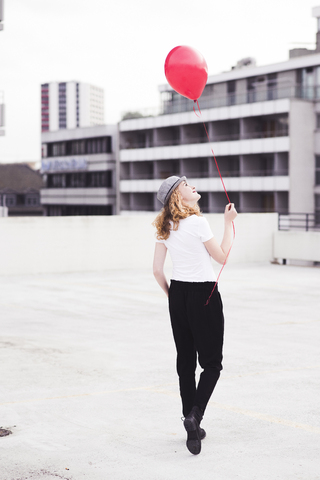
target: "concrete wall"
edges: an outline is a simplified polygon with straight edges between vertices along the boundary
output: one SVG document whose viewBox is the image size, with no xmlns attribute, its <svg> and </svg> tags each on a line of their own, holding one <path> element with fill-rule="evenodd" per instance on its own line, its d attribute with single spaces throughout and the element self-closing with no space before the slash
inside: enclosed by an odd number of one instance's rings
<svg viewBox="0 0 320 480">
<path fill-rule="evenodd" d="M 320 262 L 320 232 L 312 232 L 280 231 L 275 233 L 274 238 L 274 257 L 277 259 L 284 259 L 316 262 Z"/>
<path fill-rule="evenodd" d="M 154 213 L 136 216 L 78 217 L 37 217 L 0 218 L 0 275 L 87 271 L 100 271 L 111 269 L 152 268 L 155 231 L 151 224 L 155 217 Z M 270 261 L 273 257 L 272 247 L 274 233 L 277 229 L 277 214 L 240 214 L 236 220 L 236 236 L 230 257 L 230 262 L 253 262 Z M 207 214 L 206 216 L 216 237 L 220 242 L 223 232 L 223 214 Z M 166 266 L 170 266 L 169 258 Z"/>
<path fill-rule="evenodd" d="M 0 206 L 0 217 L 7 217 L 8 215 L 8 207 Z"/>
<path fill-rule="evenodd" d="M 315 173 L 314 158 L 314 141 L 315 117 L 313 103 L 299 100 L 293 99 L 290 105 L 289 123 L 290 133 L 290 152 L 289 156 L 290 160 L 289 173 L 290 180 L 289 209 L 290 213 L 314 213 L 314 177 Z"/>
</svg>

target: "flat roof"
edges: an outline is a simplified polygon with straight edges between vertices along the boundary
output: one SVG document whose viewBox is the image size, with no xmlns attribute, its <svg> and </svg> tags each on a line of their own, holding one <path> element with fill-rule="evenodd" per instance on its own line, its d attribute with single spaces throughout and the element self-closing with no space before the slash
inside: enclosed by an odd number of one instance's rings
<svg viewBox="0 0 320 480">
<path fill-rule="evenodd" d="M 213 84 L 227 81 L 234 80 L 273 73 L 287 71 L 320 65 L 320 53 L 315 53 L 309 55 L 293 58 L 283 62 L 263 66 L 245 67 L 238 69 L 236 68 L 227 72 L 223 72 L 215 75 L 209 75 L 207 84 Z M 160 92 L 167 91 L 173 91 L 169 84 L 163 84 L 158 87 Z"/>
<path fill-rule="evenodd" d="M 1 334 L 0 345 L 1 389 L 0 393 L 1 427 L 11 430 L 14 434 L 0 438 L 2 454 L 0 460 L 2 478 L 35 478 L 139 480 L 185 480 L 195 468 L 198 477 L 231 480 L 238 478 L 317 478 L 319 474 L 318 438 L 320 433 L 319 416 L 319 301 L 320 281 L 319 268 L 274 265 L 269 263 L 245 264 L 229 263 L 221 275 L 219 287 L 224 302 L 225 322 L 224 368 L 201 425 L 207 432 L 199 457 L 193 457 L 186 449 L 175 363 L 175 349 L 171 331 L 166 298 L 149 270 L 116 270 L 103 272 L 8 276 L 0 276 L 0 304 Z"/>
<path fill-rule="evenodd" d="M 55 131 L 41 132 L 41 142 L 44 143 L 58 141 L 76 140 L 79 139 L 97 137 L 107 135 L 116 135 L 118 128 L 116 124 L 112 124 L 108 125 L 97 125 L 85 127 L 79 127 L 72 129 L 60 129 Z"/>
</svg>

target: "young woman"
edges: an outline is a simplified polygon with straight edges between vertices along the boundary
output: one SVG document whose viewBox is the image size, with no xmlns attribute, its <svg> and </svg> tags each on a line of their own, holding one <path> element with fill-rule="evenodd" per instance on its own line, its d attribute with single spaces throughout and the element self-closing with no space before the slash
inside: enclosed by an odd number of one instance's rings
<svg viewBox="0 0 320 480">
<path fill-rule="evenodd" d="M 206 219 L 202 216 L 197 202 L 201 197 L 193 186 L 188 184 L 186 177 L 171 176 L 162 183 L 158 192 L 158 198 L 164 206 L 153 223 L 157 230 L 153 269 L 155 278 L 169 299 L 169 309 L 173 334 L 177 352 L 177 367 L 184 420 L 184 426 L 187 432 L 187 447 L 192 454 L 199 454 L 201 450 L 201 441 L 206 435 L 200 424 L 208 402 L 218 380 L 222 366 L 222 355 L 224 324 L 222 303 L 217 285 L 208 304 L 207 301 L 213 289 L 216 279 L 210 257 L 222 265 L 225 261 L 232 241 L 232 222 L 237 215 L 234 204 L 227 204 L 224 214 L 224 236 L 220 245 L 213 235 Z M 170 288 L 164 273 L 164 265 L 168 249 L 173 263 L 173 270 Z M 203 371 L 196 387 L 195 375 L 197 358 Z"/>
</svg>

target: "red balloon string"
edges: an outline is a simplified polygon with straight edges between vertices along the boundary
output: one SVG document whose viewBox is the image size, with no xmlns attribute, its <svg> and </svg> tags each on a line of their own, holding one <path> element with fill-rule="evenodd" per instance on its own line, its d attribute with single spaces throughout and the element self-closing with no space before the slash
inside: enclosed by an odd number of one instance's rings
<svg viewBox="0 0 320 480">
<path fill-rule="evenodd" d="M 231 250 L 234 242 L 235 236 L 235 228 L 234 223 L 232 220 L 233 234 L 233 239 L 230 247 L 223 264 L 218 275 L 212 291 L 205 305 L 206 307 L 209 303 L 212 295 L 216 287 L 221 274 L 225 266 Z M 215 163 L 217 169 L 219 174 L 222 185 L 223 185 L 224 191 L 228 200 L 228 203 L 231 203 L 224 183 L 214 152 L 212 148 L 211 149 L 211 150 Z M 193 108 L 194 112 L 199 119 L 201 115 L 202 115 L 198 101 L 199 100 L 194 100 L 194 103 L 196 103 L 199 111 L 200 115 L 197 114 L 193 105 Z M 209 142 L 210 144 L 210 139 L 207 130 L 206 126 L 204 122 L 202 122 Z"/>
<path fill-rule="evenodd" d="M 201 111 L 199 105 L 198 100 L 194 100 L 194 103 L 198 103 L 197 104 L 200 115 L 197 114 L 195 108 L 194 104 L 193 106 L 193 110 L 195 114 L 199 119 L 201 115 Z"/>
</svg>

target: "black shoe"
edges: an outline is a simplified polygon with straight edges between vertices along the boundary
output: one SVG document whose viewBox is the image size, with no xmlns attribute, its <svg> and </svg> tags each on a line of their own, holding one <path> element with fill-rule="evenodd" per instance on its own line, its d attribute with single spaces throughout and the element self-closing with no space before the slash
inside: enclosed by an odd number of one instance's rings
<svg viewBox="0 0 320 480">
<path fill-rule="evenodd" d="M 202 440 L 206 437 L 206 433 L 204 429 L 200 428 L 199 431 L 200 429 L 200 439 Z"/>
<path fill-rule="evenodd" d="M 202 417 L 202 413 L 198 407 L 193 407 L 189 415 L 185 417 L 184 422 L 184 426 L 188 434 L 187 440 L 186 444 L 188 449 L 192 454 L 196 455 L 200 453 L 201 449 L 201 444 L 202 434 L 201 430 L 203 430 L 205 437 L 205 431 L 199 427 Z"/>
</svg>

